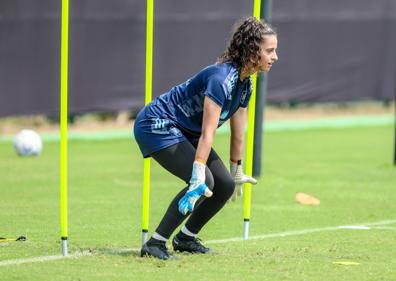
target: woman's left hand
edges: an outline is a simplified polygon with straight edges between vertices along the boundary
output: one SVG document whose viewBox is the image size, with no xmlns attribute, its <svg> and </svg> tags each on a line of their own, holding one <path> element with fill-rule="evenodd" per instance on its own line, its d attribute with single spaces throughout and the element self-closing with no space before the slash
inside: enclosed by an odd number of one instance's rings
<svg viewBox="0 0 396 281">
<path fill-rule="evenodd" d="M 244 174 L 243 171 L 242 164 L 240 163 L 235 163 L 231 161 L 230 164 L 230 172 L 232 177 L 233 177 L 235 184 L 235 189 L 233 194 L 229 200 L 230 203 L 230 201 L 235 202 L 238 197 L 243 195 L 243 185 L 246 183 L 255 184 L 253 185 L 257 184 L 257 180 L 254 178 L 250 176 Z"/>
</svg>

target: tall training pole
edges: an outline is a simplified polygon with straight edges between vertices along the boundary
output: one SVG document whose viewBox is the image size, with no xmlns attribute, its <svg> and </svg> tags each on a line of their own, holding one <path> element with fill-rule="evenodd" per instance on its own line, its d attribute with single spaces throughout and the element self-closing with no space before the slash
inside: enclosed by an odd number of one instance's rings
<svg viewBox="0 0 396 281">
<path fill-rule="evenodd" d="M 261 169 L 263 161 L 262 155 L 263 145 L 264 113 L 265 106 L 266 102 L 268 83 L 268 73 L 259 73 L 257 76 L 257 93 L 255 117 L 254 149 L 253 152 L 253 177 L 261 177 Z M 271 23 L 272 5 L 272 0 L 262 0 L 261 5 L 261 16 L 267 23 Z"/>
<path fill-rule="evenodd" d="M 146 30 L 146 59 L 145 82 L 145 105 L 152 101 L 152 81 L 153 41 L 153 34 L 154 12 L 154 0 L 147 0 Z M 148 238 L 149 212 L 150 184 L 150 158 L 144 158 L 144 177 L 143 181 L 142 216 L 142 245 L 146 242 Z"/>
<path fill-rule="evenodd" d="M 246 147 L 246 174 L 251 176 L 253 171 L 253 153 L 254 131 L 255 108 L 256 106 L 256 88 L 257 76 L 253 74 L 252 79 L 253 92 L 250 100 L 248 110 L 248 127 Z M 249 227 L 251 204 L 251 183 L 246 183 L 244 187 L 244 239 L 247 241 L 249 233 Z M 254 0 L 253 12 L 253 16 L 260 19 L 260 14 L 261 0 Z"/>
<path fill-rule="evenodd" d="M 60 129 L 61 133 L 60 144 L 60 208 L 61 230 L 62 253 L 63 257 L 68 255 L 68 236 L 67 191 L 67 130 L 68 108 L 68 41 L 69 19 L 69 0 L 62 0 L 61 25 L 61 58 L 60 81 Z"/>
</svg>

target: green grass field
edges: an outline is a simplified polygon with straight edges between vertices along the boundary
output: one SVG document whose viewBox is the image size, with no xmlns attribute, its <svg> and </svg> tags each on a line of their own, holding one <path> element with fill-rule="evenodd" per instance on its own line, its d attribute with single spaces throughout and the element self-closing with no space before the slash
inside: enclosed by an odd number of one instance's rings
<svg viewBox="0 0 396 281">
<path fill-rule="evenodd" d="M 393 142 L 393 127 L 389 126 L 271 132 L 264 135 L 263 173 L 258 185 L 253 187 L 251 230 L 252 240 L 227 242 L 214 240 L 243 237 L 243 200 L 227 205 L 204 229 L 199 236 L 218 253 L 211 255 L 176 254 L 179 259 L 166 262 L 137 256 L 141 238 L 141 200 L 143 163 L 136 144 L 128 139 L 97 141 L 72 140 L 69 144 L 69 239 L 70 253 L 83 252 L 91 255 L 56 260 L 13 264 L 20 259 L 60 255 L 59 180 L 59 151 L 57 142 L 45 142 L 43 155 L 36 158 L 20 158 L 14 153 L 11 141 L 0 142 L 0 237 L 28 236 L 27 242 L 0 243 L 0 280 L 217 280 L 396 280 L 396 167 L 392 166 Z M 153 163 L 150 217 L 150 231 L 155 228 L 172 197 L 184 184 Z M 315 207 L 298 205 L 293 198 L 298 191 L 309 193 L 321 199 L 321 205 Z M 215 147 L 228 163 L 228 135 L 218 134 Z M 343 225 L 366 225 L 371 229 L 336 229 Z M 357 265 L 342 265 L 333 263 L 341 261 L 357 262 Z"/>
</svg>

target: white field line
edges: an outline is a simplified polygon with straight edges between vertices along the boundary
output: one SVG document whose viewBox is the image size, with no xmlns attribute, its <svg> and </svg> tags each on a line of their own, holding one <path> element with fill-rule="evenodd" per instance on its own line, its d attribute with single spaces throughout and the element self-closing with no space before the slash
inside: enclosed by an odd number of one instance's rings
<svg viewBox="0 0 396 281">
<path fill-rule="evenodd" d="M 277 233 L 273 233 L 251 236 L 250 235 L 249 240 L 258 240 L 272 238 L 280 237 L 293 236 L 302 235 L 312 233 L 328 231 L 337 231 L 335 230 L 350 229 L 351 225 L 346 228 L 343 226 L 329 227 L 319 228 L 305 229 L 301 230 L 289 231 Z M 353 226 L 360 227 L 363 229 L 367 229 L 364 227 L 375 226 L 380 226 L 384 225 L 395 224 L 396 220 L 387 220 L 383 221 L 359 224 Z M 231 242 L 243 241 L 244 239 L 241 237 L 236 237 L 232 238 L 216 240 L 212 240 L 205 242 L 211 244 L 219 244 Z"/>
<path fill-rule="evenodd" d="M 65 257 L 65 256 L 60 255 L 48 256 L 44 256 L 29 258 L 16 259 L 10 260 L 6 260 L 0 261 L 0 266 L 15 265 L 19 264 L 28 263 L 40 262 L 56 260 L 68 258 L 78 258 L 84 256 L 88 256 L 93 255 L 89 252 L 78 252 L 69 255 Z"/>
<path fill-rule="evenodd" d="M 249 240 L 260 240 L 264 239 L 281 237 L 294 236 L 320 232 L 343 230 L 351 230 L 350 228 L 344 228 L 344 226 L 337 226 L 333 227 L 328 227 L 307 229 L 274 233 L 265 234 L 252 236 L 249 237 Z M 88 252 L 76 252 L 78 253 L 70 254 L 65 257 L 61 255 L 51 256 L 43 256 L 30 258 L 18 259 L 6 260 L 0 261 L 0 266 L 14 265 L 26 263 L 42 262 L 47 261 L 57 260 L 67 258 L 78 258 L 84 256 L 91 256 L 95 254 Z M 232 242 L 244 241 L 243 237 L 236 237 L 232 238 L 216 240 L 210 240 L 206 241 L 206 244 L 222 244 Z M 363 226 L 367 227 L 372 226 L 383 226 L 387 225 L 396 224 L 396 220 L 386 220 L 382 221 L 353 225 L 356 226 Z M 121 248 L 119 249 L 112 249 L 111 253 L 115 254 L 120 253 L 124 253 L 141 250 L 137 248 Z M 380 227 L 375 227 L 380 230 Z M 391 228 L 383 228 L 386 229 L 392 229 Z M 347 225 L 349 227 L 352 225 Z"/>
</svg>

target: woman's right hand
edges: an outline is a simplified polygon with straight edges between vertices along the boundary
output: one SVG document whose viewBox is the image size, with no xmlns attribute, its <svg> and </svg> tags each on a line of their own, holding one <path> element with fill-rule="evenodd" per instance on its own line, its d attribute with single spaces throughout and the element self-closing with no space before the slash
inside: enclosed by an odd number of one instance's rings
<svg viewBox="0 0 396 281">
<path fill-rule="evenodd" d="M 203 195 L 206 197 L 210 197 L 214 194 L 212 192 L 205 183 L 205 173 L 206 165 L 198 161 L 194 161 L 193 165 L 192 174 L 190 181 L 189 188 L 184 196 L 179 200 L 178 205 L 179 212 L 185 215 L 189 212 L 193 211 L 195 204 L 199 198 Z"/>
</svg>

